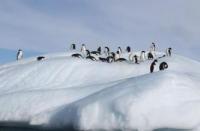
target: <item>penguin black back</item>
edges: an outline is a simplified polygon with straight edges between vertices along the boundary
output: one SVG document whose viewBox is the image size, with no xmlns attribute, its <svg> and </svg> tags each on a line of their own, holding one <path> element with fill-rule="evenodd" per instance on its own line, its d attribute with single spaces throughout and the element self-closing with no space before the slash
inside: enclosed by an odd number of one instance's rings
<svg viewBox="0 0 200 131">
<path fill-rule="evenodd" d="M 150 68 L 150 73 L 153 73 L 154 72 L 154 68 L 156 64 L 156 62 L 157 62 L 159 61 L 155 60 L 151 63 Z"/>
<path fill-rule="evenodd" d="M 132 51 L 131 50 L 130 46 L 126 46 L 128 47 L 126 49 L 128 53 Z"/>
<path fill-rule="evenodd" d="M 46 58 L 43 56 L 38 56 L 37 59 L 37 61 L 41 61 L 42 60 Z"/>
<path fill-rule="evenodd" d="M 160 63 L 159 69 L 162 70 L 164 70 L 168 68 L 168 64 L 165 62 L 161 62 L 163 63 Z"/>
</svg>

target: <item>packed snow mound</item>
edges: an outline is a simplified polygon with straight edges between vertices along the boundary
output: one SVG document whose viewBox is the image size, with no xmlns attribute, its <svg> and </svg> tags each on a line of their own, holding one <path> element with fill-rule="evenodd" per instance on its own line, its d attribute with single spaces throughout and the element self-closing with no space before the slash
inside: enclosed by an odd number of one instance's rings
<svg viewBox="0 0 200 131">
<path fill-rule="evenodd" d="M 200 129 L 200 67 L 200 63 L 181 56 L 175 55 L 171 57 L 165 57 L 158 59 L 158 63 L 156 66 L 155 73 L 149 74 L 149 67 L 153 60 L 147 60 L 138 64 L 124 62 L 108 63 L 75 58 L 71 57 L 72 52 L 58 54 L 46 55 L 44 60 L 38 61 L 34 58 L 27 59 L 0 66 L 0 122 L 22 122 L 27 123 L 32 126 L 39 126 L 49 128 L 60 128 L 68 126 L 72 126 L 77 129 L 86 130 L 97 130 L 101 129 L 105 130 L 122 129 L 120 130 L 136 129 L 140 131 L 152 130 L 162 128 L 188 129 L 195 130 Z M 166 61 L 170 67 L 166 70 L 162 71 L 158 71 L 159 63 Z"/>
</svg>

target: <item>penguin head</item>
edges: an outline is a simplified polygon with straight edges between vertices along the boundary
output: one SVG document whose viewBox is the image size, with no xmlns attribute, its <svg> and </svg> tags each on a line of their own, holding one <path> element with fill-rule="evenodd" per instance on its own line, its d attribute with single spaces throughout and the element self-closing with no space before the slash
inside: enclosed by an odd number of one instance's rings
<svg viewBox="0 0 200 131">
<path fill-rule="evenodd" d="M 118 50 L 121 51 L 122 51 L 121 47 L 118 47 Z"/>
</svg>

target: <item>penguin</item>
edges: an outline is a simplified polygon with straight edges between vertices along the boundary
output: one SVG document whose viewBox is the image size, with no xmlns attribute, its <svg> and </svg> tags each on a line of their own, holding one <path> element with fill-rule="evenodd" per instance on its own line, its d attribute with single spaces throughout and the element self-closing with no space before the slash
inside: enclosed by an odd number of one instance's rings
<svg viewBox="0 0 200 131">
<path fill-rule="evenodd" d="M 171 48 L 167 48 L 166 51 L 166 56 L 171 56 L 171 52 L 172 48 L 170 47 Z"/>
<path fill-rule="evenodd" d="M 108 56 L 107 58 L 107 62 L 110 63 L 114 62 L 114 57 L 112 56 Z"/>
<path fill-rule="evenodd" d="M 71 44 L 70 50 L 71 49 L 72 50 L 76 50 L 76 45 L 75 44 Z"/>
<path fill-rule="evenodd" d="M 120 54 L 119 51 L 117 51 L 114 57 L 115 61 L 120 58 Z"/>
<path fill-rule="evenodd" d="M 138 59 L 137 55 L 132 56 L 134 57 L 134 61 L 136 64 L 140 64 L 138 63 Z"/>
<path fill-rule="evenodd" d="M 82 53 L 82 51 L 86 51 L 86 47 L 85 44 L 82 44 L 81 51 Z"/>
<path fill-rule="evenodd" d="M 154 68 L 156 64 L 157 60 L 155 60 L 151 63 L 150 68 L 150 73 L 153 73 L 154 72 Z"/>
<path fill-rule="evenodd" d="M 37 59 L 37 61 L 41 61 L 42 60 L 46 58 L 43 56 L 38 56 Z"/>
<path fill-rule="evenodd" d="M 172 48 L 170 46 L 168 53 L 169 51 L 169 56 L 171 56 L 171 54 Z"/>
<path fill-rule="evenodd" d="M 141 51 L 140 58 L 141 61 L 145 61 L 146 57 L 145 55 L 145 51 Z"/>
<path fill-rule="evenodd" d="M 153 54 L 150 52 L 147 54 L 149 60 L 154 58 Z"/>
<path fill-rule="evenodd" d="M 115 58 L 115 53 L 113 52 L 111 52 L 110 55 L 111 56 L 114 58 Z"/>
<path fill-rule="evenodd" d="M 106 56 L 108 56 L 110 52 L 109 46 L 108 48 L 106 45 L 104 52 Z"/>
<path fill-rule="evenodd" d="M 122 50 L 121 47 L 118 47 L 119 54 L 122 54 Z"/>
<path fill-rule="evenodd" d="M 132 62 L 134 61 L 134 55 L 135 54 L 131 53 L 129 55 L 129 61 Z"/>
<path fill-rule="evenodd" d="M 73 54 L 70 56 L 77 58 L 83 58 L 83 56 L 81 54 L 77 53 Z"/>
<path fill-rule="evenodd" d="M 161 62 L 163 63 L 160 63 L 159 69 L 160 71 L 164 70 L 168 68 L 168 64 L 165 62 Z"/>
<path fill-rule="evenodd" d="M 90 59 L 90 60 L 94 61 L 98 60 L 93 56 L 91 56 L 91 54 L 89 50 L 86 50 L 87 54 L 86 59 Z"/>
<path fill-rule="evenodd" d="M 86 50 L 86 48 L 85 44 L 82 44 L 81 51 L 84 56 L 85 58 L 87 54 Z"/>
<path fill-rule="evenodd" d="M 115 61 L 115 53 L 114 52 L 110 52 L 108 53 L 106 58 L 100 57 L 99 58 L 100 61 L 105 62 L 111 63 Z M 109 50 L 109 48 L 107 47 L 105 47 L 106 50 L 104 52 L 107 50 L 108 52 Z"/>
<path fill-rule="evenodd" d="M 114 61 L 118 62 L 122 62 L 127 61 L 127 59 L 123 58 L 119 58 Z"/>
<path fill-rule="evenodd" d="M 96 51 L 92 51 L 90 52 L 91 54 L 100 55 L 100 52 Z"/>
<path fill-rule="evenodd" d="M 150 51 L 156 51 L 156 47 L 155 43 L 152 42 L 152 44 L 150 48 Z"/>
<path fill-rule="evenodd" d="M 99 57 L 99 60 L 103 62 L 108 62 L 108 59 L 107 58 Z"/>
<path fill-rule="evenodd" d="M 17 53 L 17 58 L 16 59 L 18 60 L 23 59 L 23 52 L 20 48 Z"/>
<path fill-rule="evenodd" d="M 117 55 L 113 52 L 110 52 L 109 56 L 107 57 L 108 63 L 116 62 L 115 61 L 115 55 Z"/>
<path fill-rule="evenodd" d="M 129 54 L 131 51 L 131 47 L 129 46 L 127 46 L 126 50 Z"/>
<path fill-rule="evenodd" d="M 127 61 L 127 59 L 123 58 L 120 57 L 120 52 L 118 50 L 114 56 L 115 62 L 120 62 Z"/>
<path fill-rule="evenodd" d="M 166 57 L 166 55 L 161 55 L 163 56 L 157 57 L 160 59 L 164 57 Z"/>
<path fill-rule="evenodd" d="M 91 51 L 91 54 L 100 55 L 101 55 L 101 47 L 97 48 L 97 51 Z"/>
<path fill-rule="evenodd" d="M 97 50 L 100 54 L 101 56 L 101 46 L 99 46 Z"/>
</svg>

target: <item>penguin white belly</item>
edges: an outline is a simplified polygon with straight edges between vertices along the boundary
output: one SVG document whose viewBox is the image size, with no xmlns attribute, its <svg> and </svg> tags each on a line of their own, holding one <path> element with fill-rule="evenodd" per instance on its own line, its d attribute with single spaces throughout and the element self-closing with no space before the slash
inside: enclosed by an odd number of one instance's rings
<svg viewBox="0 0 200 131">
<path fill-rule="evenodd" d="M 169 52 L 167 48 L 166 51 L 166 56 L 169 56 Z"/>
<path fill-rule="evenodd" d="M 23 53 L 21 52 L 20 51 L 17 57 L 18 60 L 23 58 Z"/>
<path fill-rule="evenodd" d="M 86 47 L 83 46 L 81 49 L 81 51 L 84 57 L 86 57 L 87 56 Z"/>
<path fill-rule="evenodd" d="M 141 53 L 140 60 L 143 61 L 145 60 L 145 54 L 143 53 Z"/>
<path fill-rule="evenodd" d="M 134 54 L 131 53 L 129 56 L 129 61 L 133 62 L 134 60 Z"/>
<path fill-rule="evenodd" d="M 119 59 L 120 57 L 120 55 L 118 54 L 115 55 L 115 60 Z"/>
</svg>

